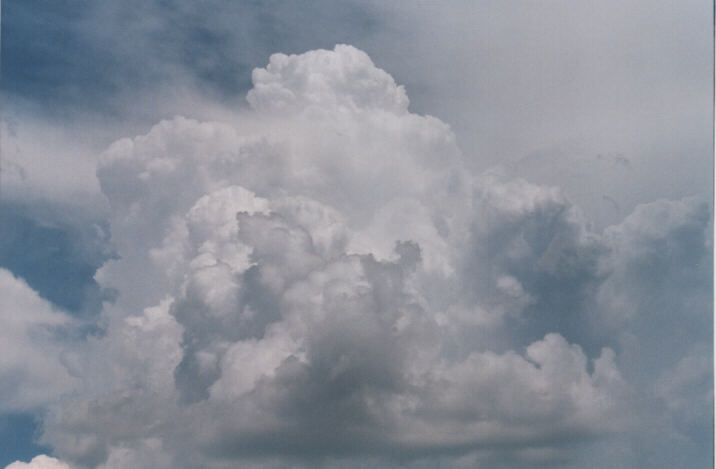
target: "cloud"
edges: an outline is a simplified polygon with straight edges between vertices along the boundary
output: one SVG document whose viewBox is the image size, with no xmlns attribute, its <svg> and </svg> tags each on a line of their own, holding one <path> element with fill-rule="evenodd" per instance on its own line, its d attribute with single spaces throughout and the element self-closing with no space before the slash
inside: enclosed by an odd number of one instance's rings
<svg viewBox="0 0 716 469">
<path fill-rule="evenodd" d="M 1 403 L 0 410 L 7 412 L 15 412 L 36 409 L 47 404 L 72 387 L 73 379 L 68 373 L 62 361 L 62 347 L 59 339 L 63 328 L 71 326 L 70 318 L 52 307 L 48 302 L 42 299 L 23 281 L 5 269 L 0 268 L 0 310 L 3 326 L 0 336 L 2 340 L 2 356 L 0 360 L 0 376 L 3 384 L 0 388 Z"/>
<path fill-rule="evenodd" d="M 649 346 L 654 349 L 652 354 L 640 354 L 639 368 L 653 370 L 674 364 L 686 351 L 688 344 L 695 342 L 711 342 L 712 276 L 710 259 L 712 255 L 711 236 L 711 214 L 707 204 L 692 197 L 676 201 L 661 200 L 640 206 L 620 224 L 605 230 L 605 241 L 611 253 L 603 259 L 601 268 L 610 274 L 598 290 L 597 298 L 606 326 L 623 331 L 622 340 L 631 341 L 627 336 L 638 335 L 639 347 Z"/>
<path fill-rule="evenodd" d="M 599 229 L 620 222 L 635 206 L 662 198 L 676 199 L 694 195 L 710 200 L 712 183 L 711 149 L 712 39 L 709 5 L 701 2 L 656 5 L 638 0 L 613 2 L 557 2 L 553 13 L 546 15 L 542 3 L 526 3 L 517 8 L 504 4 L 466 2 L 381 4 L 375 8 L 387 26 L 356 45 L 369 52 L 377 64 L 388 66 L 395 79 L 407 86 L 414 112 L 429 113 L 451 123 L 471 167 L 482 170 L 498 164 L 511 174 L 536 183 L 561 186 L 570 199 L 579 205 Z M 597 157 L 599 154 L 627 157 L 631 169 Z M 606 194 L 618 201 L 623 211 L 617 214 L 601 197 Z"/>
<path fill-rule="evenodd" d="M 359 46 L 410 90 L 412 111 L 434 115 L 451 124 L 464 151 L 468 165 L 481 170 L 497 164 L 530 181 L 562 187 L 600 229 L 618 222 L 637 205 L 663 197 L 674 199 L 695 195 L 709 200 L 711 191 L 711 60 L 712 38 L 708 4 L 696 2 L 653 5 L 638 0 L 576 5 L 564 1 L 556 14 L 544 15 L 538 3 L 520 8 L 460 1 L 448 4 L 361 2 L 272 1 L 234 4 L 213 0 L 200 5 L 182 0 L 169 7 L 161 1 L 98 1 L 88 5 L 29 1 L 7 6 L 7 63 L 3 91 L 7 110 L 30 109 L 34 116 L 53 116 L 62 128 L 79 119 L 78 135 L 103 133 L 115 137 L 139 133 L 158 120 L 176 114 L 202 119 L 222 119 L 244 104 L 244 95 L 251 87 L 251 70 L 274 52 L 297 53 L 345 42 Z M 618 154 L 630 161 L 631 170 L 607 160 Z M 617 201 L 623 211 L 617 213 L 604 195 Z"/>
<path fill-rule="evenodd" d="M 396 85 L 392 77 L 384 71 L 375 67 L 366 53 L 346 45 L 338 45 L 333 52 L 324 50 L 311 51 L 301 55 L 273 54 L 266 69 L 256 68 L 252 74 L 253 88 L 248 92 L 247 99 L 253 108 L 259 111 L 270 111 L 285 112 L 294 109 L 311 112 L 312 107 L 354 110 L 367 108 L 395 113 L 407 113 L 408 100 L 404 87 Z"/>
<path fill-rule="evenodd" d="M 32 202 L 48 200 L 81 207 L 96 214 L 101 213 L 102 207 L 98 182 L 95 174 L 96 166 L 91 146 L 80 142 L 68 129 L 61 129 L 38 120 L 24 119 L 19 123 L 11 116 L 6 116 L 0 124 L 0 133 L 2 137 L 3 167 L 3 197 L 5 202 L 10 201 Z M 47 165 L 48 159 L 52 159 L 53 165 Z"/>
<path fill-rule="evenodd" d="M 693 347 L 680 359 L 676 365 L 669 369 L 659 378 L 656 392 L 666 403 L 672 417 L 686 423 L 706 423 L 698 409 L 708 408 L 713 403 L 713 391 L 711 382 L 713 363 L 711 350 L 702 344 Z"/>
<path fill-rule="evenodd" d="M 114 302 L 106 302 L 97 322 L 102 331 L 63 349 L 61 369 L 75 377 L 74 385 L 46 407 L 42 441 L 77 467 L 232 467 L 238 464 L 355 466 L 370 458 L 382 465 L 418 464 L 471 465 L 580 463 L 580 449 L 642 424 L 642 415 L 624 415 L 634 402 L 634 384 L 653 383 L 655 370 L 642 378 L 628 362 L 641 357 L 625 340 L 611 340 L 620 324 L 641 345 L 644 290 L 657 294 L 660 280 L 638 268 L 644 261 L 657 262 L 676 291 L 692 277 L 681 261 L 707 256 L 708 209 L 692 199 L 640 207 L 621 224 L 597 234 L 562 191 L 492 172 L 476 175 L 467 169 L 450 127 L 436 118 L 411 113 L 406 91 L 357 48 L 343 45 L 298 55 L 274 54 L 265 69 L 254 70 L 249 110 L 241 111 L 230 122 L 201 121 L 180 117 L 162 121 L 142 135 L 113 142 L 101 156 L 96 176 L 109 208 L 109 228 L 116 255 L 95 274 L 101 288 L 117 292 Z M 703 360 L 679 357 L 672 373 L 686 384 Z M 681 409 L 672 389 L 661 386 L 658 397 Z"/>
<path fill-rule="evenodd" d="M 18 461 L 9 465 L 4 469 L 70 469 L 69 465 L 55 458 L 49 457 L 45 455 L 39 455 L 35 457 L 28 463 Z"/>
</svg>

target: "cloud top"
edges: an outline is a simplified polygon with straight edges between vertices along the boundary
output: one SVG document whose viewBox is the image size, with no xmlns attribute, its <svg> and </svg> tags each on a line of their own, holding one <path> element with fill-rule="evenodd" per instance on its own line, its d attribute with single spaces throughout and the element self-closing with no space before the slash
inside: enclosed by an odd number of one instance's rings
<svg viewBox="0 0 716 469">
<path fill-rule="evenodd" d="M 317 50 L 298 55 L 272 54 L 267 67 L 255 69 L 252 74 L 253 87 L 246 97 L 254 109 L 261 111 L 284 112 L 310 110 L 314 107 L 330 107 L 339 110 L 360 111 L 384 111 L 402 115 L 407 112 L 409 101 L 403 86 L 398 86 L 389 74 L 375 66 L 366 53 L 348 45 L 337 45 L 333 51 Z"/>
<path fill-rule="evenodd" d="M 4 469 L 71 469 L 69 465 L 55 458 L 44 455 L 39 455 L 35 457 L 28 463 L 18 461 L 9 465 Z"/>
</svg>

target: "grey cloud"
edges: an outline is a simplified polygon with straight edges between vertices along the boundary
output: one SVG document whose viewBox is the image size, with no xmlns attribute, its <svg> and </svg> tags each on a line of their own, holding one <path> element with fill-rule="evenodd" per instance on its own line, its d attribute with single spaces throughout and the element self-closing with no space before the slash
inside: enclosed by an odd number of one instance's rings
<svg viewBox="0 0 716 469">
<path fill-rule="evenodd" d="M 105 333 L 73 345 L 65 354 L 64 366 L 82 383 L 49 405 L 42 438 L 64 459 L 81 467 L 119 467 L 130 464 L 163 467 L 222 467 L 244 464 L 349 466 L 370 459 L 387 465 L 443 463 L 447 465 L 581 464 L 585 449 L 623 432 L 638 432 L 651 420 L 634 410 L 635 388 L 654 383 L 664 373 L 690 384 L 692 369 L 702 370 L 702 363 L 683 348 L 673 355 L 673 371 L 656 365 L 643 377 L 630 365 L 644 359 L 637 347 L 652 351 L 642 316 L 650 312 L 649 295 L 663 295 L 664 313 L 703 306 L 704 284 L 694 286 L 694 302 L 680 302 L 674 293 L 701 274 L 684 265 L 684 260 L 702 261 L 710 251 L 704 236 L 710 229 L 708 207 L 690 199 L 642 206 L 620 224 L 598 234 L 559 188 L 540 186 L 493 172 L 476 176 L 467 168 L 450 127 L 437 119 L 409 112 L 406 93 L 364 53 L 347 45 L 295 56 L 273 55 L 267 68 L 253 73 L 257 86 L 249 96 L 253 109 L 240 111 L 229 123 L 203 122 L 180 117 L 160 122 L 145 134 L 115 142 L 102 155 L 97 176 L 109 206 L 112 242 L 119 256 L 97 271 L 98 284 L 119 291 L 116 301 L 105 304 L 100 321 Z M 671 402 L 674 410 L 683 408 L 664 385 L 653 398 Z M 640 267 L 645 263 L 658 263 L 662 277 Z M 614 315 L 626 334 L 614 341 Z"/>
<path fill-rule="evenodd" d="M 675 201 L 663 200 L 640 206 L 619 225 L 611 227 L 605 231 L 605 239 L 612 253 L 603 260 L 602 269 L 609 270 L 609 277 L 599 290 L 598 298 L 609 325 L 643 336 L 642 341 L 654 340 L 654 354 L 639 355 L 645 358 L 649 357 L 651 365 L 644 362 L 641 366 L 660 367 L 679 357 L 680 353 L 665 353 L 684 350 L 686 344 L 695 341 L 708 341 L 710 335 L 712 294 L 709 286 L 712 281 L 711 264 L 707 261 L 711 256 L 711 244 L 709 239 L 712 221 L 708 205 L 694 198 Z"/>
<path fill-rule="evenodd" d="M 639 0 L 622 2 L 554 2 L 547 8 L 539 3 L 507 4 L 464 2 L 377 5 L 380 15 L 391 25 L 360 45 L 381 65 L 389 63 L 395 79 L 407 86 L 415 112 L 429 112 L 452 124 L 471 167 L 483 169 L 497 164 L 533 182 L 561 186 L 600 228 L 616 223 L 636 206 L 662 197 L 673 198 L 696 195 L 709 200 L 712 185 L 711 114 L 713 47 L 710 3 L 697 1 L 675 4 L 656 4 Z M 629 159 L 633 171 L 624 176 L 622 166 L 608 167 L 593 156 L 620 154 Z M 624 207 L 624 213 L 615 214 L 600 205 L 604 190 Z M 538 152 L 549 156 L 531 161 Z"/>
<path fill-rule="evenodd" d="M 0 269 L 0 311 L 2 315 L 3 327 L 1 335 L 3 346 L 3 356 L 0 362 L 0 374 L 2 381 L 0 392 L 2 403 L 0 410 L 7 412 L 25 411 L 41 408 L 77 384 L 62 363 L 62 344 L 59 338 L 60 328 L 72 326 L 70 317 L 55 309 L 50 303 L 43 299 L 22 280 L 17 278 L 6 269 Z"/>
</svg>

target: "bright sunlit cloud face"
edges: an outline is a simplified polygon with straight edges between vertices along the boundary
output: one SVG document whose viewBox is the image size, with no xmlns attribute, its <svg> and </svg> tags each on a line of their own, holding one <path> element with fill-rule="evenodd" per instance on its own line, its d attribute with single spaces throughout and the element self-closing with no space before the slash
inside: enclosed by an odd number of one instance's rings
<svg viewBox="0 0 716 469">
<path fill-rule="evenodd" d="M 464 153 L 446 115 L 441 119 L 413 111 L 412 93 L 360 48 L 341 44 L 291 55 L 276 53 L 256 64 L 245 90 L 247 106 L 219 104 L 196 90 L 159 109 L 169 113 L 184 105 L 184 112 L 104 145 L 114 131 L 84 124 L 94 134 L 73 144 L 66 136 L 81 118 L 64 125 L 37 118 L 4 127 L 11 145 L 7 211 L 19 227 L 6 242 L 0 284 L 7 349 L 0 364 L 2 412 L 35 414 L 39 419 L 38 438 L 54 457 L 32 454 L 7 469 L 31 468 L 426 467 L 636 467 L 671 467 L 676 460 L 698 467 L 710 465 L 712 398 L 712 209 L 702 187 L 644 200 L 613 199 L 619 208 L 637 205 L 604 230 L 597 210 L 579 208 L 557 180 L 541 186 L 542 170 L 534 157 L 483 172 L 478 148 Z M 63 258 L 68 294 L 61 295 L 11 253 L 12 247 L 36 247 L 39 260 Z M 176 72 L 176 89 L 193 86 L 175 61 L 155 57 L 153 73 Z M 55 141 L 60 159 L 80 169 L 49 171 L 40 163 L 49 143 Z M 603 154 L 599 163 L 636 171 L 635 163 L 617 154 Z M 358 7 L 347 3 L 315 20 L 329 23 Z M 363 4 L 366 17 L 390 20 L 395 12 Z M 150 16 L 135 31 L 164 31 L 162 18 Z M 152 112 L 124 111 L 130 130 Z M 105 34 L 84 22 L 76 30 L 95 38 Z M 117 14 L 106 6 L 89 10 L 87 18 Z M 278 7 L 265 21 L 279 22 L 290 13 Z M 57 239 L 60 233 L 69 238 L 42 250 L 41 239 Z M 221 20 L 207 13 L 214 31 L 224 31 Z M 568 170 L 562 155 L 552 160 L 556 170 Z M 591 168 L 577 157 L 577 171 Z M 416 25 L 427 12 L 414 10 Z M 567 187 L 575 182 L 563 171 Z"/>
</svg>

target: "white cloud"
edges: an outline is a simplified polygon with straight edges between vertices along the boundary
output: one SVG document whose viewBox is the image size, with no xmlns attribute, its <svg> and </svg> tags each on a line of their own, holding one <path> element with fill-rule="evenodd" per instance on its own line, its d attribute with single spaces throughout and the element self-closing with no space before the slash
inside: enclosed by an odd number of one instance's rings
<svg viewBox="0 0 716 469">
<path fill-rule="evenodd" d="M 55 458 L 44 455 L 39 455 L 35 457 L 28 463 L 18 461 L 9 465 L 4 469 L 71 469 L 69 465 Z"/>
<path fill-rule="evenodd" d="M 272 55 L 267 67 L 254 69 L 252 74 L 253 88 L 247 95 L 247 99 L 255 110 L 284 113 L 294 110 L 304 113 L 311 113 L 315 110 L 330 108 L 340 112 L 347 112 L 363 110 L 383 111 L 398 114 L 405 114 L 409 103 L 404 87 L 398 86 L 389 74 L 375 66 L 366 53 L 347 45 L 337 45 L 334 51 L 320 50 L 310 51 L 304 54 L 288 56 L 280 53 Z"/>
<path fill-rule="evenodd" d="M 620 290 L 639 274 L 630 267 L 651 239 L 686 248 L 698 241 L 695 256 L 703 255 L 703 215 L 693 202 L 672 202 L 656 214 L 646 207 L 602 236 L 590 231 L 582 214 L 559 190 L 493 174 L 473 175 L 464 166 L 451 129 L 437 119 L 409 113 L 406 92 L 362 52 L 349 46 L 295 56 L 273 55 L 268 67 L 254 72 L 255 89 L 248 96 L 253 107 L 230 124 L 177 118 L 160 122 L 146 134 L 114 142 L 102 156 L 98 172 L 100 187 L 109 202 L 112 239 L 118 255 L 96 274 L 100 285 L 118 290 L 118 298 L 101 312 L 104 332 L 67 352 L 63 362 L 81 383 L 48 409 L 42 440 L 66 460 L 86 467 L 223 467 L 266 460 L 309 465 L 318 458 L 377 457 L 387 464 L 398 455 L 411 461 L 432 456 L 478 463 L 498 458 L 547 463 L 569 460 L 573 453 L 562 442 L 589 442 L 627 427 L 621 412 L 631 399 L 629 377 L 621 372 L 621 342 L 606 347 L 599 333 L 610 326 L 583 327 L 608 315 L 613 301 L 639 303 L 633 292 Z M 666 215 L 670 223 L 660 229 L 654 220 Z M 679 260 L 669 257 L 667 263 L 678 270 Z"/>
<path fill-rule="evenodd" d="M 7 201 L 30 201 L 47 200 L 80 206 L 96 214 L 104 210 L 96 174 L 96 165 L 92 146 L 73 135 L 71 129 L 59 129 L 51 124 L 23 119 L 20 125 L 11 118 L 2 121 L 0 125 L 2 140 L 0 147 L 3 155 L 3 198 Z M 51 158 L 52 164 L 47 163 Z"/>
</svg>

